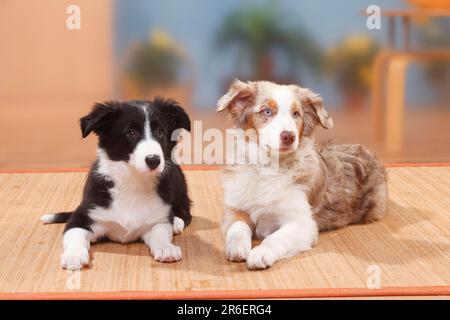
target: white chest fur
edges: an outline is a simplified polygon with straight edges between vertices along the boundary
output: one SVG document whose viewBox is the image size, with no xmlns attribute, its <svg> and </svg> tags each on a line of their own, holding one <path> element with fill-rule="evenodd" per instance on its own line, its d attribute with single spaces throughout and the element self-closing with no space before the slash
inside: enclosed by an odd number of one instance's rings
<svg viewBox="0 0 450 320">
<path fill-rule="evenodd" d="M 224 191 L 224 203 L 226 207 L 243 211 L 249 214 L 252 221 L 256 226 L 256 236 L 260 238 L 264 238 L 285 223 L 295 221 L 302 223 L 312 221 L 312 214 L 307 195 L 307 188 L 303 185 L 296 182 L 295 177 L 308 169 L 309 164 L 314 160 L 313 144 L 307 139 L 301 143 L 300 149 L 289 162 L 285 162 L 277 171 L 266 174 L 260 170 L 257 166 L 250 166 L 244 165 L 232 168 L 224 175 L 222 183 Z"/>
<path fill-rule="evenodd" d="M 299 185 L 294 183 L 292 177 L 287 174 L 265 175 L 260 175 L 257 170 L 248 169 L 231 173 L 224 177 L 223 181 L 224 195 L 224 204 L 228 207 L 244 211 L 248 213 L 251 219 L 256 226 L 256 236 L 263 238 L 271 233 L 283 223 L 283 221 L 295 219 L 301 216 L 311 216 L 311 212 L 308 203 L 306 194 Z"/>
<path fill-rule="evenodd" d="M 224 201 L 227 206 L 243 209 L 243 210 L 248 209 L 266 208 L 268 206 L 273 206 L 282 201 L 281 197 L 280 190 L 285 190 L 293 185 L 292 180 L 288 177 L 279 174 L 273 175 L 261 175 L 255 168 L 255 170 L 248 168 L 242 170 L 237 170 L 232 172 L 226 173 L 223 179 L 224 197 Z"/>
<path fill-rule="evenodd" d="M 225 172 L 222 182 L 224 193 L 224 204 L 229 207 L 241 210 L 246 211 L 254 218 L 263 213 L 269 213 L 281 215 L 284 213 L 288 214 L 300 207 L 299 202 L 308 204 L 306 190 L 304 186 L 295 182 L 295 177 L 299 175 L 303 171 L 309 171 L 309 163 L 313 161 L 315 155 L 312 141 L 304 138 L 299 148 L 299 152 L 295 153 L 290 161 L 285 163 L 276 170 L 267 172 L 257 166 L 245 165 L 237 166 Z"/>
<path fill-rule="evenodd" d="M 166 204 L 160 197 L 156 189 L 156 184 L 152 177 L 136 174 L 123 167 L 117 169 L 118 163 L 111 167 L 111 163 L 105 163 L 101 161 L 99 168 L 99 173 L 108 175 L 114 183 L 113 188 L 109 189 L 111 196 L 111 205 L 107 208 L 97 207 L 90 211 L 89 216 L 95 221 L 92 227 L 94 233 L 98 236 L 106 236 L 111 240 L 124 243 L 138 240 L 144 234 L 154 225 L 158 223 L 165 223 L 169 221 L 170 205 Z"/>
<path fill-rule="evenodd" d="M 170 206 L 164 203 L 156 192 L 148 193 L 121 190 L 120 192 L 113 190 L 113 198 L 111 206 L 107 209 L 98 207 L 90 212 L 90 216 L 95 222 L 93 228 L 96 234 L 104 235 L 114 241 L 123 242 L 123 243 L 137 240 L 155 224 L 160 223 L 168 222 Z"/>
</svg>

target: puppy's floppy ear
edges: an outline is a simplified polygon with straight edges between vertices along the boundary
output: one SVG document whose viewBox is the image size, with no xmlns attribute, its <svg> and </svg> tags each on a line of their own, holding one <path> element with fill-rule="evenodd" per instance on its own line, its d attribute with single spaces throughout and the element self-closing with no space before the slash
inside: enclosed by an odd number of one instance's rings
<svg viewBox="0 0 450 320">
<path fill-rule="evenodd" d="M 97 135 L 103 127 L 110 121 L 113 119 L 118 112 L 118 108 L 117 103 L 113 102 L 105 102 L 103 103 L 96 103 L 89 114 L 85 116 L 80 119 L 80 125 L 83 138 L 87 137 L 93 130 Z"/>
<path fill-rule="evenodd" d="M 155 104 L 160 106 L 162 111 L 168 122 L 170 134 L 177 129 L 184 129 L 190 132 L 191 128 L 191 123 L 190 119 L 188 115 L 185 111 L 175 100 L 169 99 L 164 99 L 160 97 L 156 97 L 154 101 Z"/>
<path fill-rule="evenodd" d="M 228 92 L 223 96 L 219 100 L 217 104 L 217 111 L 220 112 L 226 109 L 232 117 L 236 124 L 243 124 L 246 120 L 245 114 L 246 109 L 254 103 L 257 89 L 254 82 L 243 82 L 237 79 L 236 79 L 230 87 Z"/>
<path fill-rule="evenodd" d="M 304 136 L 310 136 L 313 132 L 315 127 L 320 123 L 323 128 L 328 129 L 333 128 L 333 123 L 332 119 L 328 114 L 323 105 L 323 99 L 317 94 L 313 92 L 309 89 L 304 88 L 296 87 L 297 91 L 297 96 L 301 102 L 304 113 Z"/>
</svg>

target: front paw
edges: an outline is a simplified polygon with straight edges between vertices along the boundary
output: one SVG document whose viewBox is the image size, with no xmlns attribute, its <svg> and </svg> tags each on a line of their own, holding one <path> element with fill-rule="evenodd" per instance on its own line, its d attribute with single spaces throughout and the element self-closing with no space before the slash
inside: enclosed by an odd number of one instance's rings
<svg viewBox="0 0 450 320">
<path fill-rule="evenodd" d="M 182 258 L 181 248 L 172 244 L 162 247 L 152 248 L 151 252 L 154 257 L 155 260 L 159 262 L 163 262 L 167 263 L 174 262 L 181 260 Z"/>
<path fill-rule="evenodd" d="M 229 261 L 236 262 L 241 262 L 246 261 L 247 258 L 251 250 L 251 242 L 249 241 L 239 240 L 241 241 L 235 241 L 231 242 L 233 243 L 227 244 L 226 251 L 226 256 Z"/>
<path fill-rule="evenodd" d="M 174 217 L 173 226 L 173 234 L 176 235 L 181 234 L 183 232 L 184 228 L 185 225 L 183 220 L 182 219 L 178 217 Z"/>
<path fill-rule="evenodd" d="M 265 269 L 273 265 L 273 263 L 277 261 L 276 255 L 272 249 L 266 246 L 260 245 L 251 250 L 247 258 L 247 267 L 252 270 Z"/>
<path fill-rule="evenodd" d="M 65 250 L 61 257 L 61 264 L 62 268 L 69 270 L 79 270 L 83 269 L 83 267 L 88 265 L 90 260 L 89 255 L 88 249 L 83 247 L 73 248 Z"/>
</svg>

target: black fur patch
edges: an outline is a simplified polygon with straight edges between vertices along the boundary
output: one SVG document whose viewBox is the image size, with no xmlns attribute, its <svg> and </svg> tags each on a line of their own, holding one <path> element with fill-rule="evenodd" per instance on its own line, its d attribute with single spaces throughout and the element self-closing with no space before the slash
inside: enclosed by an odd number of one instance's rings
<svg viewBox="0 0 450 320">
<path fill-rule="evenodd" d="M 90 210 L 97 206 L 107 208 L 110 206 L 112 199 L 109 191 L 114 185 L 114 183 L 106 177 L 97 173 L 98 163 L 96 160 L 90 171 L 85 184 L 83 194 L 83 198 L 81 203 L 70 217 L 66 225 L 65 230 L 66 231 L 72 228 L 83 228 L 92 231 L 90 227 L 93 221 L 89 218 L 88 214 Z"/>
</svg>

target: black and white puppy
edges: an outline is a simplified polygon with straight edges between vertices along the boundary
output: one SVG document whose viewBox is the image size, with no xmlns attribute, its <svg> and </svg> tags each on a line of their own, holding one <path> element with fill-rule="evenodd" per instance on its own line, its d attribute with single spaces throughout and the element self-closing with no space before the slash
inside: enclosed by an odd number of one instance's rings
<svg viewBox="0 0 450 320">
<path fill-rule="evenodd" d="M 89 253 L 90 243 L 102 238 L 122 243 L 143 240 L 156 260 L 162 262 L 173 262 L 182 259 L 181 249 L 172 243 L 173 235 L 180 233 L 191 222 L 190 205 L 185 178 L 179 166 L 171 161 L 171 152 L 177 142 L 179 129 L 191 130 L 190 120 L 187 114 L 175 101 L 158 98 L 152 101 L 107 102 L 95 104 L 91 112 L 80 120 L 83 139 L 93 132 L 99 137 L 97 159 L 90 171 L 85 184 L 82 202 L 75 211 L 45 215 L 40 219 L 45 223 L 58 223 L 67 222 L 63 241 L 64 251 L 61 257 L 61 267 L 72 270 L 78 270 L 89 264 Z"/>
</svg>

